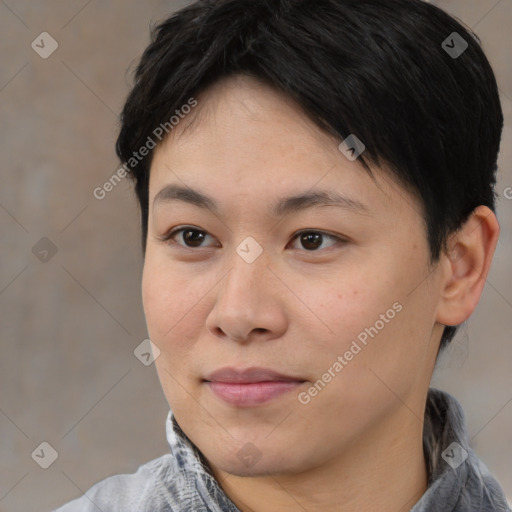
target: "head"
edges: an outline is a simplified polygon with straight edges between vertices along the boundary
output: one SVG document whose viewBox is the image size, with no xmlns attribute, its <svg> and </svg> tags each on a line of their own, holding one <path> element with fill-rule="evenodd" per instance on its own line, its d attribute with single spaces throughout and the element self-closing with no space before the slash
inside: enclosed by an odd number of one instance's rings
<svg viewBox="0 0 512 512">
<path fill-rule="evenodd" d="M 440 9 L 418 0 L 309 0 L 221 0 L 194 2 L 157 26 L 136 70 L 135 83 L 123 110 L 117 153 L 130 169 L 141 210 L 144 261 L 143 301 L 150 338 L 162 352 L 156 363 L 165 395 L 181 427 L 212 463 L 238 475 L 298 471 L 320 464 L 375 431 L 389 418 L 408 413 L 402 403 L 422 403 L 439 350 L 452 340 L 458 326 L 470 316 L 479 299 L 498 238 L 494 188 L 503 119 L 495 77 L 475 35 Z M 218 398 L 205 381 L 211 371 L 225 366 L 273 368 L 302 382 L 295 390 L 256 407 L 233 407 Z M 468 48 L 455 59 L 441 45 L 455 31 L 468 43 Z M 265 457 L 255 466 L 244 465 L 238 453 L 250 440 Z M 364 143 L 364 150 L 356 159 L 346 150 L 351 134 Z"/>
</svg>

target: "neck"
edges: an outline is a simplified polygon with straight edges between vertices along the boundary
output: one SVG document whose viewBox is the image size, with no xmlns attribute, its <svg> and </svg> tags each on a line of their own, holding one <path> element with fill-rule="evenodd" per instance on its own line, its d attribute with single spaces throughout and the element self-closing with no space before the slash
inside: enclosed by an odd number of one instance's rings
<svg viewBox="0 0 512 512">
<path fill-rule="evenodd" d="M 358 512 L 362 510 L 378 510 L 382 512 L 408 512 L 427 490 L 427 473 L 423 450 L 423 422 L 406 407 L 402 407 L 392 416 L 380 421 L 379 425 L 372 431 L 367 432 L 322 465 L 296 474 L 276 474 L 261 477 L 237 477 L 212 466 L 212 471 L 226 494 L 242 512 L 305 512 L 321 510 L 325 512 Z"/>
</svg>

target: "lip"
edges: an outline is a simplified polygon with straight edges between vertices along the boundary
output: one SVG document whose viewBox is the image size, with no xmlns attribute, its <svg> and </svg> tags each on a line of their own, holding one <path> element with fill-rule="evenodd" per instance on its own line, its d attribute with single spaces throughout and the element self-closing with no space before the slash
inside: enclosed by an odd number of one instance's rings
<svg viewBox="0 0 512 512">
<path fill-rule="evenodd" d="M 245 369 L 232 367 L 223 367 L 208 374 L 204 380 L 208 381 L 217 382 L 231 383 L 246 384 L 262 382 L 286 382 L 295 381 L 304 382 L 305 379 L 295 376 L 286 375 L 268 368 L 258 367 L 250 367 Z"/>
<path fill-rule="evenodd" d="M 226 367 L 217 370 L 209 374 L 205 382 L 213 393 L 218 397 L 229 404 L 242 407 L 253 406 L 262 404 L 285 394 L 303 384 L 305 380 L 299 377 L 285 375 L 270 369 L 257 367 L 253 367 L 245 369 L 238 369 L 231 367 Z"/>
<path fill-rule="evenodd" d="M 236 383 L 214 382 L 205 382 L 214 394 L 229 404 L 242 407 L 253 406 L 262 404 L 291 391 L 301 385 L 303 382 L 295 381 L 269 381 L 265 382 L 249 383 L 244 384 Z"/>
</svg>

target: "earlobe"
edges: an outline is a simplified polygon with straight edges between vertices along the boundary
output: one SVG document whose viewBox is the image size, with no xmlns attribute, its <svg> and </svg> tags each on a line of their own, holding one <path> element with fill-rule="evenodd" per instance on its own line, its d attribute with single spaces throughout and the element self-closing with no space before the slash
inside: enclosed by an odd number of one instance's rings
<svg viewBox="0 0 512 512">
<path fill-rule="evenodd" d="M 492 260 L 499 236 L 499 225 L 494 213 L 487 206 L 479 206 L 473 212 L 461 229 L 451 236 L 448 243 L 448 251 L 442 254 L 441 259 L 444 270 L 441 286 L 441 291 L 436 320 L 443 325 L 457 325 L 467 320 L 474 310 L 479 300 L 488 275 Z"/>
</svg>

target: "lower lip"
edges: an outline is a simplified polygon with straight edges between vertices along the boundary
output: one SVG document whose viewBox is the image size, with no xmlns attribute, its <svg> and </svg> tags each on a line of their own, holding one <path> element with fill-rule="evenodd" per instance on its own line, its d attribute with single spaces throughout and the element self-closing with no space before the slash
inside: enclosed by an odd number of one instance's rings
<svg viewBox="0 0 512 512">
<path fill-rule="evenodd" d="M 229 404 L 241 406 L 249 406 L 261 404 L 295 389 L 303 383 L 298 381 L 271 381 L 251 383 L 236 383 L 216 382 L 206 381 L 213 393 Z"/>
</svg>

